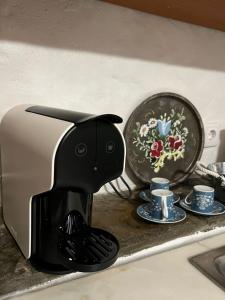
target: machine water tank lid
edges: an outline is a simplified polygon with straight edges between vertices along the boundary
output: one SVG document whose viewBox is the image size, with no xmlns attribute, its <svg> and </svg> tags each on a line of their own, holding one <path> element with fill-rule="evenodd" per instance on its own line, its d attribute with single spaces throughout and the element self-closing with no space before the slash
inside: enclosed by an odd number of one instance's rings
<svg viewBox="0 0 225 300">
<path fill-rule="evenodd" d="M 29 112 L 57 119 L 70 122 L 75 124 L 76 125 L 92 120 L 101 120 L 106 121 L 112 123 L 122 123 L 123 119 L 120 117 L 116 115 L 112 114 L 108 114 L 96 115 L 85 113 L 61 109 L 48 107 L 46 106 L 32 106 L 28 108 L 27 107 L 26 111 Z"/>
</svg>

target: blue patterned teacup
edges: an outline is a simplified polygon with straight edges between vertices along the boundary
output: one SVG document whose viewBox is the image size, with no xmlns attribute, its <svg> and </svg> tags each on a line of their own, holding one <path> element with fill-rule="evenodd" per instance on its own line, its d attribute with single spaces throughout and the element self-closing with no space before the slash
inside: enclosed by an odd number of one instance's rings
<svg viewBox="0 0 225 300">
<path fill-rule="evenodd" d="M 169 180 L 165 178 L 157 177 L 151 179 L 150 188 L 151 191 L 157 189 L 164 189 L 168 190 L 169 188 Z"/>
<path fill-rule="evenodd" d="M 185 199 L 185 202 L 187 205 L 191 205 L 191 207 L 193 210 L 205 213 L 209 213 L 213 210 L 214 196 L 214 188 L 204 185 L 195 185 L 193 188 L 193 193 L 190 199 Z"/>
<path fill-rule="evenodd" d="M 151 211 L 151 216 L 156 219 L 170 219 L 174 217 L 174 213 L 173 196 L 173 192 L 168 190 L 162 189 L 156 189 L 151 191 L 151 204 L 152 202 Z"/>
</svg>

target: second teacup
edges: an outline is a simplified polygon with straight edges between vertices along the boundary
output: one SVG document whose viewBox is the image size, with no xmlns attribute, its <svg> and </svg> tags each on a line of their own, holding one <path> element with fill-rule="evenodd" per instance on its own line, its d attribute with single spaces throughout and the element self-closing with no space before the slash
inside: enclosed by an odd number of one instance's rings
<svg viewBox="0 0 225 300">
<path fill-rule="evenodd" d="M 173 201 L 174 197 L 173 196 L 173 192 L 168 190 L 162 189 L 156 189 L 151 191 L 151 204 L 152 202 L 151 210 L 151 214 L 153 218 L 158 219 L 170 219 L 174 217 L 174 208 Z"/>
<path fill-rule="evenodd" d="M 169 188 L 169 183 L 170 183 L 168 179 L 159 177 L 156 177 L 151 179 L 150 188 L 151 191 L 157 189 L 163 189 L 168 190 Z"/>
<path fill-rule="evenodd" d="M 214 188 L 204 185 L 196 185 L 193 187 L 193 191 L 191 197 L 190 195 L 190 199 L 185 199 L 185 203 L 188 205 L 190 205 L 192 210 L 206 213 L 210 213 L 211 212 L 213 208 L 214 198 Z"/>
</svg>

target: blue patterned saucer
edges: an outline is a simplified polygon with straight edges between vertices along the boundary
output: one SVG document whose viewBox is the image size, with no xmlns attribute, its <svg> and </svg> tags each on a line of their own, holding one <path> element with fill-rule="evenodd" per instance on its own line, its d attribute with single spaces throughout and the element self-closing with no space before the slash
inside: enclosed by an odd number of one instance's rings
<svg viewBox="0 0 225 300">
<path fill-rule="evenodd" d="M 173 218 L 163 219 L 157 219 L 152 217 L 151 205 L 152 204 L 146 203 L 141 205 L 137 208 L 137 212 L 138 216 L 145 220 L 157 223 L 164 224 L 176 223 L 180 222 L 186 218 L 186 214 L 184 210 L 178 207 L 174 206 L 174 216 Z"/>
<path fill-rule="evenodd" d="M 189 211 L 196 214 L 208 216 L 214 216 L 219 215 L 225 213 L 225 206 L 221 203 L 217 201 L 214 201 L 212 211 L 210 212 L 204 212 L 192 209 L 190 204 L 186 204 L 185 201 L 185 199 L 181 199 L 179 203 L 181 207 L 188 211 Z"/>
<path fill-rule="evenodd" d="M 149 202 L 151 201 L 151 191 L 147 189 L 145 190 L 144 190 L 139 193 L 139 197 L 143 200 Z M 179 194 L 175 193 L 174 194 L 174 203 L 176 203 L 180 201 L 180 197 Z"/>
</svg>

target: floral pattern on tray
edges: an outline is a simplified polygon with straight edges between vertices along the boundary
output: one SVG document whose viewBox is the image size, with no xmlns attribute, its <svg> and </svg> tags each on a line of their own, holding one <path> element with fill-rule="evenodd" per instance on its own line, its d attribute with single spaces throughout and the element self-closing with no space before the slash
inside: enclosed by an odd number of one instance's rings
<svg viewBox="0 0 225 300">
<path fill-rule="evenodd" d="M 145 157 L 149 162 L 153 169 L 155 173 L 159 172 L 161 168 L 163 168 L 167 160 L 172 160 L 175 162 L 176 160 L 184 158 L 185 150 L 185 146 L 189 132 L 187 127 L 183 126 L 183 122 L 186 119 L 183 108 L 180 112 L 177 112 L 173 109 L 171 109 L 170 113 L 166 113 L 162 114 L 158 117 L 153 113 L 146 123 L 141 124 L 140 122 L 136 122 L 136 127 L 133 131 L 134 136 L 133 139 L 133 143 L 143 152 Z"/>
</svg>

